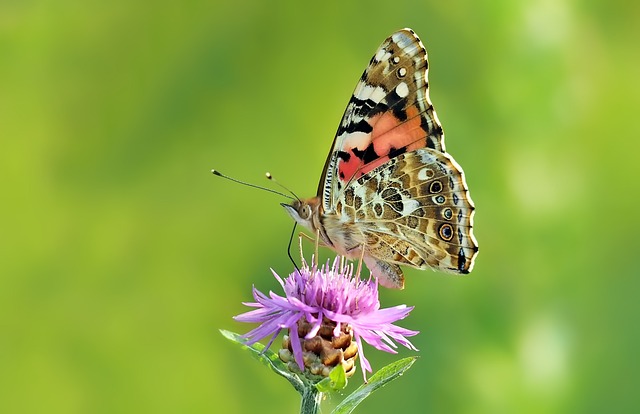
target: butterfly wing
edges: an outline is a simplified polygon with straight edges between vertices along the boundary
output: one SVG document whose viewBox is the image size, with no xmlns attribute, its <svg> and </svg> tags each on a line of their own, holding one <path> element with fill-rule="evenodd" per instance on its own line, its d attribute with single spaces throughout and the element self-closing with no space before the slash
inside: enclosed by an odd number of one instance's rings
<svg viewBox="0 0 640 414">
<path fill-rule="evenodd" d="M 462 169 L 450 155 L 428 148 L 423 148 L 395 157 L 382 166 L 354 180 L 337 203 L 337 209 L 357 227 L 363 236 L 365 249 L 364 255 L 366 264 L 384 286 L 402 288 L 403 276 L 398 264 L 422 269 L 431 268 L 453 273 L 465 274 L 472 270 L 478 247 L 472 230 L 473 226 L 474 205 L 470 198 Z"/>
<path fill-rule="evenodd" d="M 461 168 L 445 150 L 444 134 L 428 94 L 428 63 L 426 49 L 412 30 L 404 29 L 387 38 L 379 48 L 358 83 L 344 114 L 326 162 L 315 200 L 321 205 L 316 227 L 324 229 L 328 245 L 349 257 L 363 256 L 370 271 L 384 286 L 402 288 L 404 281 L 400 264 L 422 269 L 431 268 L 459 274 L 471 272 L 478 249 L 472 230 L 474 209 Z"/>
<path fill-rule="evenodd" d="M 441 152 L 445 151 L 443 130 L 429 98 L 428 85 L 428 63 L 426 50 L 417 36 L 411 29 L 403 29 L 391 35 L 379 47 L 357 85 L 344 114 L 326 162 L 317 192 L 325 212 L 332 212 L 343 189 L 351 182 L 393 158 L 407 152 L 426 147 Z"/>
</svg>

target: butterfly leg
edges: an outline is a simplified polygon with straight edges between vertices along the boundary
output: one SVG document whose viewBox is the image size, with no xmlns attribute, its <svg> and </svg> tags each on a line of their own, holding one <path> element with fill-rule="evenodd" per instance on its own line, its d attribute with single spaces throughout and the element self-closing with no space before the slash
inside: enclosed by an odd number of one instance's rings
<svg viewBox="0 0 640 414">
<path fill-rule="evenodd" d="M 298 233 L 299 240 L 299 244 L 300 254 L 303 262 L 304 262 L 302 246 L 302 240 L 305 239 L 313 242 L 314 244 L 315 256 L 314 254 L 311 266 L 317 265 L 318 261 L 318 250 L 320 245 L 326 247 L 326 243 L 321 243 L 319 239 L 319 233 L 317 233 L 315 238 L 314 238 L 303 232 Z"/>
<path fill-rule="evenodd" d="M 298 237 L 303 238 L 313 242 L 316 246 L 316 251 L 318 246 L 323 247 L 329 247 L 325 242 L 321 241 L 320 236 L 319 238 L 319 233 L 318 231 L 315 238 L 314 238 L 303 232 L 299 232 Z"/>
<path fill-rule="evenodd" d="M 305 262 L 303 254 L 302 243 L 302 238 L 299 234 L 298 240 L 299 238 L 298 248 L 299 246 L 299 252 L 301 260 L 301 264 L 302 262 L 304 264 Z"/>
<path fill-rule="evenodd" d="M 319 244 L 320 234 L 319 230 L 316 230 L 315 247 L 315 252 L 314 257 L 317 264 L 318 262 L 318 254 Z"/>
<path fill-rule="evenodd" d="M 364 258 L 365 246 L 363 245 L 360 250 L 361 250 L 360 258 L 358 264 L 356 275 L 361 275 L 362 265 Z"/>
</svg>

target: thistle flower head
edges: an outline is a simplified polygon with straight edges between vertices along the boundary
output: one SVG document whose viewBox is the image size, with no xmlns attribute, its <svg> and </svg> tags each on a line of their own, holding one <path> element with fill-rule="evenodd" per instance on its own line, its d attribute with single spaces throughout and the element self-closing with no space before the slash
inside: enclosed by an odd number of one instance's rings
<svg viewBox="0 0 640 414">
<path fill-rule="evenodd" d="M 353 264 L 346 265 L 344 258 L 337 256 L 332 265 L 328 262 L 320 267 L 303 262 L 302 268 L 292 273 L 284 280 L 272 271 L 284 290 L 285 297 L 270 291 L 268 296 L 253 287 L 254 302 L 244 304 L 255 309 L 234 317 L 237 321 L 261 324 L 243 336 L 248 339 L 248 344 L 252 344 L 266 337 L 271 337 L 267 349 L 283 329 L 288 329 L 290 335 L 285 341 L 291 349 L 296 363 L 301 370 L 305 370 L 305 356 L 303 351 L 309 351 L 308 342 L 320 336 L 329 326 L 334 338 L 344 338 L 345 334 L 352 335 L 360 354 L 360 364 L 364 376 L 367 371 L 371 372 L 371 367 L 363 352 L 362 341 L 380 350 L 396 354 L 397 343 L 410 349 L 417 350 L 407 338 L 415 335 L 419 332 L 395 326 L 394 322 L 406 317 L 413 308 L 403 305 L 381 309 L 378 294 L 378 285 L 375 279 L 362 280 L 359 274 L 353 275 Z M 343 339 L 335 341 L 344 343 Z"/>
</svg>

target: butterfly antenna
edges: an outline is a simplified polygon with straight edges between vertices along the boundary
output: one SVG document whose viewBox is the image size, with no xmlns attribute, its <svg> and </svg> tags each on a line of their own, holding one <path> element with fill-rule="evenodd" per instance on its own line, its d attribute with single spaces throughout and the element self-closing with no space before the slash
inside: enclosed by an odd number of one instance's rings
<svg viewBox="0 0 640 414">
<path fill-rule="evenodd" d="M 294 200 L 291 196 L 272 189 L 253 184 L 242 181 L 228 176 L 214 169 L 210 170 L 214 176 L 215 175 L 229 180 L 243 185 L 255 188 L 276 194 Z"/>
<path fill-rule="evenodd" d="M 272 175 L 271 173 L 267 172 L 265 174 L 267 179 L 273 182 L 281 188 L 292 195 L 296 200 L 301 201 L 299 197 L 292 191 L 283 185 L 278 182 Z"/>
</svg>

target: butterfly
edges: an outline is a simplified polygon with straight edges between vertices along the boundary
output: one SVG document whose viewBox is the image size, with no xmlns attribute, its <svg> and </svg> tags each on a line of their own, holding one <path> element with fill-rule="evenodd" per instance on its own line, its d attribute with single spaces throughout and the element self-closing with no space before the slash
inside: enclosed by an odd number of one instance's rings
<svg viewBox="0 0 640 414">
<path fill-rule="evenodd" d="M 318 236 L 322 244 L 351 259 L 362 257 L 372 275 L 386 288 L 404 288 L 404 277 L 400 265 L 423 269 L 430 268 L 464 275 L 472 270 L 478 247 L 473 232 L 474 205 L 470 197 L 462 168 L 445 150 L 443 130 L 429 97 L 427 52 L 413 29 L 403 29 L 389 36 L 377 50 L 356 86 L 341 121 L 325 164 L 315 197 L 282 204 L 294 220 Z"/>
</svg>

